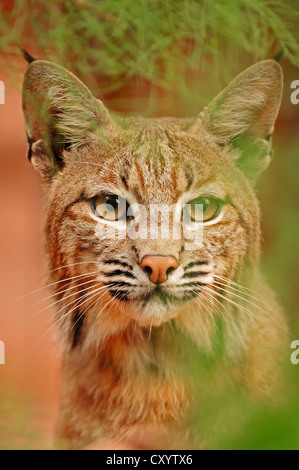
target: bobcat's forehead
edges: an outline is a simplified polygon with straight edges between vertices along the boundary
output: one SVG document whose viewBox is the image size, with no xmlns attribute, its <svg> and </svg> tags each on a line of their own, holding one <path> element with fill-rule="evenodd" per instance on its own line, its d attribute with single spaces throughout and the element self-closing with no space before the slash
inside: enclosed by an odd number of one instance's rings
<svg viewBox="0 0 299 470">
<path fill-rule="evenodd" d="M 185 192 L 189 191 L 192 186 L 202 186 L 206 181 L 218 179 L 219 175 L 219 166 L 228 165 L 225 157 L 219 150 L 211 137 L 203 130 L 200 136 L 193 136 L 184 131 L 182 124 L 186 125 L 187 120 L 168 119 L 137 120 L 135 127 L 130 120 L 130 128 L 125 134 L 122 141 L 117 141 L 118 152 L 116 151 L 117 158 L 112 157 L 113 165 L 122 176 L 127 189 L 135 194 L 139 202 L 146 203 L 146 202 L 172 204 Z"/>
<path fill-rule="evenodd" d="M 127 155 L 119 169 L 122 173 L 128 188 L 131 191 L 138 197 L 139 201 L 144 203 L 146 199 L 152 202 L 158 203 L 162 202 L 171 204 L 183 192 L 190 187 L 194 177 L 194 170 L 188 162 L 188 153 L 187 149 L 181 149 L 181 152 L 176 149 L 170 134 L 168 130 L 164 128 L 154 120 L 150 125 L 148 122 L 145 128 L 137 129 L 135 133 L 129 132 L 127 136 L 128 140 L 126 145 Z"/>
<path fill-rule="evenodd" d="M 138 119 L 135 124 L 131 119 L 122 134 L 110 139 L 109 145 L 105 145 L 96 139 L 87 147 L 80 149 L 73 149 L 65 153 L 65 165 L 63 181 L 58 182 L 58 187 L 63 191 L 63 197 L 67 197 L 75 190 L 77 198 L 81 191 L 93 191 L 104 189 L 110 192 L 116 191 L 121 194 L 132 193 L 137 202 L 143 204 L 153 203 L 173 204 L 185 193 L 192 188 L 195 192 L 208 183 L 219 181 L 219 185 L 225 186 L 226 174 L 232 174 L 232 166 L 230 161 L 225 157 L 225 153 L 214 143 L 213 138 L 204 131 L 198 136 L 187 134 L 182 128 L 186 121 L 178 122 L 174 119 L 155 119 L 142 121 Z M 70 185 L 70 191 L 65 190 Z"/>
</svg>

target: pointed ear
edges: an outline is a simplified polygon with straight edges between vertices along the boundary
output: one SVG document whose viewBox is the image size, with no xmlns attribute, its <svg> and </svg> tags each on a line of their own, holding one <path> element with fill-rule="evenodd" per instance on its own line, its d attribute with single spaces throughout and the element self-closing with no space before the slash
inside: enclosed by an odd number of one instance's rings
<svg viewBox="0 0 299 470">
<path fill-rule="evenodd" d="M 236 149 L 232 154 L 237 160 L 237 164 L 245 171 L 248 177 L 254 180 L 262 170 L 266 168 L 272 157 L 271 139 L 281 100 L 283 84 L 282 70 L 279 64 L 273 60 L 265 60 L 250 67 L 240 74 L 218 95 L 211 102 L 200 115 L 201 122 L 209 132 L 213 134 L 219 146 L 228 146 L 229 150 Z"/>
<path fill-rule="evenodd" d="M 71 73 L 59 65 L 45 61 L 36 60 L 30 64 L 25 75 L 23 86 L 23 108 L 25 119 L 28 142 L 30 147 L 28 157 L 40 172 L 44 170 L 48 179 L 63 167 L 63 151 L 71 148 L 84 145 L 91 141 L 94 135 L 100 137 L 105 134 L 108 128 L 114 125 L 108 111 L 100 101 L 94 98 L 87 87 Z"/>
</svg>

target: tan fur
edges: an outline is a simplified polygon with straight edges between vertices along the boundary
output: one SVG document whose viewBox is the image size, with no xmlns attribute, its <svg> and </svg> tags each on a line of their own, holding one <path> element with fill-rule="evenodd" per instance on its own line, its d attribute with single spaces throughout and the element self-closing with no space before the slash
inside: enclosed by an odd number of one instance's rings
<svg viewBox="0 0 299 470">
<path fill-rule="evenodd" d="M 194 377 L 185 374 L 190 358 L 185 356 L 190 341 L 206 354 L 213 354 L 218 319 L 224 324 L 225 350 L 218 367 L 229 383 L 241 383 L 256 396 L 273 396 L 278 373 L 278 366 L 287 338 L 286 320 L 273 295 L 259 274 L 260 240 L 260 212 L 253 185 L 258 173 L 267 166 L 271 152 L 270 138 L 281 99 L 282 81 L 280 66 L 271 61 L 261 62 L 242 73 L 195 119 L 174 119 L 113 118 L 78 79 L 61 67 L 44 61 L 36 61 L 29 66 L 24 82 L 24 109 L 30 146 L 30 159 L 44 180 L 46 205 L 46 243 L 51 279 L 57 299 L 57 331 L 62 350 L 62 401 L 58 432 L 67 447 L 77 448 L 105 438 L 143 442 L 149 447 L 187 447 L 191 445 L 188 432 L 183 423 L 193 400 L 202 391 L 194 388 Z M 149 208 L 149 204 L 174 204 L 184 195 L 190 200 L 203 194 L 226 200 L 221 222 L 205 227 L 202 249 L 195 251 L 184 250 L 185 239 L 153 240 L 100 240 L 95 236 L 96 220 L 92 217 L 89 200 L 102 191 L 132 198 Z M 195 261 L 204 261 L 214 280 L 204 286 L 200 296 L 184 302 L 144 301 L 151 288 L 138 265 L 146 254 L 172 255 L 180 264 L 168 293 L 175 295 L 189 264 Z M 115 282 L 135 281 L 126 301 L 111 296 L 103 281 L 104 271 L 116 269 L 119 261 L 118 270 L 125 270 L 127 274 L 114 274 Z M 230 281 L 250 289 L 263 304 L 234 288 Z M 94 290 L 103 285 L 102 291 L 82 299 L 82 289 Z M 215 283 L 216 275 L 228 278 L 225 286 Z M 170 430 L 178 438 L 169 442 Z M 42 100 L 44 112 L 40 114 L 38 105 Z M 82 304 L 74 309 L 76 299 Z M 220 380 L 215 372 L 215 385 Z M 191 444 L 201 448 L 201 442 Z"/>
</svg>

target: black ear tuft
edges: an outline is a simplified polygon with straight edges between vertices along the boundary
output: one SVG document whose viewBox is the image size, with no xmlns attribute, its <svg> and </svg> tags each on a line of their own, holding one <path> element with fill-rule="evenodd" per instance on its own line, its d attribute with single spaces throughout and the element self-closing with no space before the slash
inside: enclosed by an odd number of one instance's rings
<svg viewBox="0 0 299 470">
<path fill-rule="evenodd" d="M 278 62 L 280 61 L 284 54 L 284 50 L 282 47 L 278 52 L 273 58 L 273 60 L 274 60 Z"/>
<path fill-rule="evenodd" d="M 25 59 L 29 64 L 35 61 L 36 59 L 24 49 L 20 47 L 20 49 L 22 53 L 22 54 Z"/>
</svg>

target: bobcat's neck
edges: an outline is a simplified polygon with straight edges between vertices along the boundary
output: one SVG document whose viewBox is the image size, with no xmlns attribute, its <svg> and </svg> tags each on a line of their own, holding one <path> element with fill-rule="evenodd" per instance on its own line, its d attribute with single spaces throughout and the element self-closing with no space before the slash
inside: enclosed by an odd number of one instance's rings
<svg viewBox="0 0 299 470">
<path fill-rule="evenodd" d="M 178 422 L 188 407 L 190 400 L 189 389 L 177 373 L 175 364 L 178 353 L 174 335 L 169 324 L 152 330 L 131 325 L 126 331 L 110 337 L 101 343 L 97 349 L 81 350 L 76 348 L 64 355 L 62 371 L 63 378 L 60 435 L 67 439 L 74 435 L 77 442 L 82 442 L 86 439 L 82 434 L 82 420 L 87 428 L 98 435 L 89 435 L 87 440 L 101 437 L 101 433 L 131 439 L 146 431 L 161 430 Z M 71 416 L 80 416 L 78 423 L 72 419 L 72 425 L 68 424 Z"/>
</svg>

